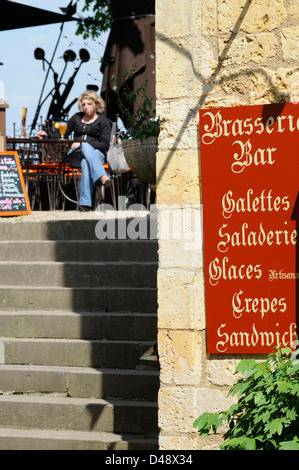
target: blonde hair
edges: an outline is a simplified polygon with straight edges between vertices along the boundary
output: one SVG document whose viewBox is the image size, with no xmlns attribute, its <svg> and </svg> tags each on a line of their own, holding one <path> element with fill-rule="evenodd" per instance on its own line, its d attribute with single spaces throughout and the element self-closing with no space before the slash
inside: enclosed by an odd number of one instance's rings
<svg viewBox="0 0 299 470">
<path fill-rule="evenodd" d="M 87 99 L 95 103 L 97 112 L 101 113 L 105 110 L 105 105 L 104 101 L 95 91 L 91 90 L 87 90 L 80 95 L 78 99 L 78 106 L 80 111 L 83 111 L 82 107 L 82 103 L 83 99 Z"/>
</svg>

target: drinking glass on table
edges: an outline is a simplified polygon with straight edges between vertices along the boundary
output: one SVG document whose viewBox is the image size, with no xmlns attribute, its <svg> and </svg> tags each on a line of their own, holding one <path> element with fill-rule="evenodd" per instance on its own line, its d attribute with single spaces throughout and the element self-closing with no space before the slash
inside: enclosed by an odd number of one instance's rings
<svg viewBox="0 0 299 470">
<path fill-rule="evenodd" d="M 63 139 L 67 128 L 67 123 L 63 121 L 62 121 L 60 122 L 59 123 L 59 130 L 61 135 L 61 139 Z"/>
</svg>

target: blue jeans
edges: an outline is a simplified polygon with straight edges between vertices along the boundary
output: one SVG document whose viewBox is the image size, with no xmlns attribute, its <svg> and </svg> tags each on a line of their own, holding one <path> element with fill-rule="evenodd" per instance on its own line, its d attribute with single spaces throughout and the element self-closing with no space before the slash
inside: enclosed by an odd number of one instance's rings
<svg viewBox="0 0 299 470">
<path fill-rule="evenodd" d="M 93 147 L 88 143 L 84 142 L 81 147 L 82 151 L 75 156 L 78 158 L 78 166 L 82 165 L 81 166 L 81 171 L 80 194 L 79 205 L 82 206 L 82 205 L 92 207 L 92 200 L 93 188 L 94 184 L 98 179 L 107 174 L 103 167 L 104 159 L 104 154 L 99 150 Z M 69 156 L 72 152 L 71 150 L 68 153 Z"/>
</svg>

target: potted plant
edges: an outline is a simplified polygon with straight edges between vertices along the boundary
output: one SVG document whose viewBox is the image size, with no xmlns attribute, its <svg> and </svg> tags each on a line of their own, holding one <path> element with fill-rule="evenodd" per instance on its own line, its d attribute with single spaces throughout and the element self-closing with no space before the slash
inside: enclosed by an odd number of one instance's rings
<svg viewBox="0 0 299 470">
<path fill-rule="evenodd" d="M 158 147 L 158 137 L 160 129 L 159 120 L 156 115 L 156 110 L 152 108 L 152 99 L 146 94 L 147 80 L 133 92 L 126 84 L 127 80 L 125 78 L 122 93 L 118 95 L 118 104 L 120 112 L 120 116 L 125 120 L 127 127 L 126 131 L 122 137 L 122 144 L 126 160 L 131 170 L 138 178 L 147 183 L 155 184 L 156 180 L 156 155 Z M 134 112 L 130 111 L 135 107 L 136 111 Z M 132 76 L 128 73 L 128 77 Z"/>
</svg>

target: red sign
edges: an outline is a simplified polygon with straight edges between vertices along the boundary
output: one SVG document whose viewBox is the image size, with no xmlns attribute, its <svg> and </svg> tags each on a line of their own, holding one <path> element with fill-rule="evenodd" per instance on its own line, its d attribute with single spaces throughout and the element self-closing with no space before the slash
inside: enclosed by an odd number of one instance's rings
<svg viewBox="0 0 299 470">
<path fill-rule="evenodd" d="M 268 354 L 277 346 L 284 347 L 293 345 L 296 338 L 296 313 L 299 296 L 298 288 L 299 280 L 297 233 L 299 220 L 299 104 L 280 104 L 200 110 L 200 137 L 202 180 L 203 218 L 207 336 L 208 352 L 221 354 L 256 353 Z"/>
</svg>

